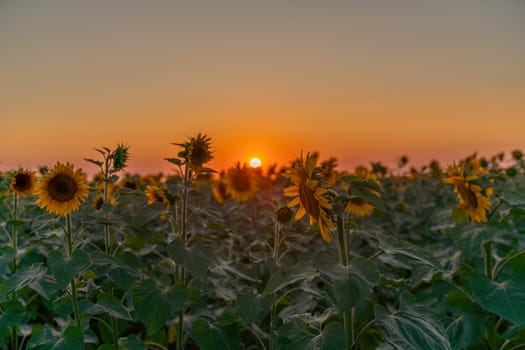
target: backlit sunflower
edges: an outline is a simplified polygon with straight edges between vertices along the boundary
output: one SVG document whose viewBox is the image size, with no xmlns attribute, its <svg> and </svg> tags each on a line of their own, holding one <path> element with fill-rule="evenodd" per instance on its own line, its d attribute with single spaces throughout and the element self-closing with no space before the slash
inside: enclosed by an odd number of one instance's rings
<svg viewBox="0 0 525 350">
<path fill-rule="evenodd" d="M 187 150 L 185 156 L 187 160 L 189 167 L 195 170 L 200 168 L 206 163 L 210 161 L 213 157 L 212 152 L 210 148 L 210 144 L 211 138 L 204 134 L 204 135 L 199 133 L 196 137 L 192 137 L 186 145 Z"/>
<path fill-rule="evenodd" d="M 18 195 L 31 195 L 35 191 L 36 185 L 36 176 L 34 171 L 20 169 L 15 172 L 11 178 L 10 185 L 11 190 Z"/>
<path fill-rule="evenodd" d="M 301 159 L 295 162 L 294 166 L 290 170 L 289 175 L 292 185 L 284 189 L 284 195 L 288 197 L 295 197 L 288 203 L 288 207 L 300 206 L 295 215 L 295 220 L 300 220 L 305 214 L 309 215 L 311 225 L 317 222 L 322 236 L 325 242 L 330 243 L 331 239 L 329 229 L 335 226 L 329 217 L 328 212 L 332 207 L 328 200 L 324 195 L 328 190 L 321 186 L 318 181 L 314 179 L 314 171 L 316 167 L 316 158 L 307 153 L 306 160 L 301 155 Z"/>
<path fill-rule="evenodd" d="M 257 179 L 256 175 L 252 169 L 247 167 L 246 163 L 242 167 L 238 161 L 235 166 L 230 168 L 226 174 L 224 181 L 226 186 L 226 192 L 233 198 L 238 201 L 246 201 L 251 198 L 255 195 L 258 189 Z"/>
<path fill-rule="evenodd" d="M 490 208 L 491 204 L 490 200 L 487 196 L 483 195 L 481 187 L 470 182 L 477 179 L 476 175 L 465 176 L 465 168 L 463 164 L 456 165 L 454 164 L 447 170 L 448 177 L 442 180 L 445 183 L 454 184 L 454 192 L 458 194 L 459 203 L 458 207 L 463 208 L 472 220 L 478 222 L 487 222 L 488 220 L 486 214 Z"/>
<path fill-rule="evenodd" d="M 363 199 L 355 197 L 349 199 L 345 207 L 345 211 L 355 214 L 359 217 L 363 217 L 369 215 L 373 211 L 374 207 Z M 358 167 L 355 172 L 355 175 L 363 180 L 373 180 L 378 186 L 379 184 L 376 178 L 375 174 L 371 173 L 367 168 L 362 167 Z M 342 186 L 346 191 L 349 196 L 352 196 L 352 189 L 350 184 L 343 182 Z M 380 198 L 380 193 L 369 188 L 367 188 L 368 192 Z"/>
<path fill-rule="evenodd" d="M 41 179 L 36 190 L 38 197 L 36 201 L 41 207 L 46 209 L 50 213 L 58 215 L 68 215 L 73 211 L 78 210 L 80 203 L 84 201 L 88 195 L 89 191 L 89 187 L 87 183 L 86 176 L 81 169 L 74 170 L 73 165 L 69 163 L 63 164 L 59 162 L 45 175 Z"/>
</svg>

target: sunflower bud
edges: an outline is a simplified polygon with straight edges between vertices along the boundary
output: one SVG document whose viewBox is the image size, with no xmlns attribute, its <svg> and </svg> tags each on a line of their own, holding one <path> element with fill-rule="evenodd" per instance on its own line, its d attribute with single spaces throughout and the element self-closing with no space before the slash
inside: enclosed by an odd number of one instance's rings
<svg viewBox="0 0 525 350">
<path fill-rule="evenodd" d="M 284 207 L 280 207 L 276 212 L 276 218 L 278 222 L 282 223 L 286 223 L 290 221 L 292 219 L 293 215 L 293 210 L 286 206 L 282 206 Z"/>
<path fill-rule="evenodd" d="M 129 154 L 128 152 L 129 146 L 121 144 L 119 144 L 115 150 L 111 153 L 110 157 L 113 161 L 113 167 L 112 172 L 117 172 L 123 169 L 124 169 L 129 158 Z"/>
</svg>

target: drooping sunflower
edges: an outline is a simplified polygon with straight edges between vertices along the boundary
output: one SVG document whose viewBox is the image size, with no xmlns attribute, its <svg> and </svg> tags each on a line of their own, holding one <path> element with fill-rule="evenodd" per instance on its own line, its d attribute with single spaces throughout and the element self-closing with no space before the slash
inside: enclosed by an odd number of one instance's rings
<svg viewBox="0 0 525 350">
<path fill-rule="evenodd" d="M 363 199 L 355 197 L 349 199 L 345 207 L 345 211 L 355 214 L 359 217 L 363 217 L 369 215 L 373 211 L 374 207 Z M 358 177 L 363 180 L 373 180 L 378 186 L 379 184 L 375 175 L 366 168 L 362 167 L 358 167 L 356 170 L 354 175 Z M 348 195 L 352 196 L 352 190 L 351 185 L 343 181 L 343 187 L 346 191 Z M 380 197 L 380 193 L 369 188 L 366 190 L 375 196 Z"/>
<path fill-rule="evenodd" d="M 454 184 L 454 192 L 458 194 L 459 203 L 458 207 L 463 208 L 472 220 L 478 222 L 487 222 L 488 220 L 486 214 L 489 209 L 490 209 L 491 203 L 490 199 L 482 193 L 482 188 L 476 184 L 470 183 L 479 177 L 475 175 L 471 175 L 465 176 L 465 169 L 464 164 L 455 165 L 454 163 L 447 171 L 448 177 L 442 180 L 445 183 Z"/>
<path fill-rule="evenodd" d="M 85 173 L 80 169 L 75 170 L 72 164 L 68 163 L 64 164 L 58 162 L 45 176 L 41 178 L 36 190 L 38 197 L 36 201 L 41 207 L 46 209 L 50 213 L 58 215 L 67 215 L 74 211 L 78 210 L 81 203 L 85 200 L 89 193 L 89 186 L 88 186 Z"/>
<path fill-rule="evenodd" d="M 33 171 L 23 169 L 19 169 L 12 175 L 10 183 L 10 187 L 13 192 L 20 196 L 29 195 L 33 194 L 36 188 L 36 184 L 37 182 L 35 172 Z"/>
<path fill-rule="evenodd" d="M 316 158 L 307 153 L 305 160 L 303 157 L 295 162 L 288 175 L 292 184 L 284 189 L 284 195 L 288 197 L 295 197 L 288 203 L 288 207 L 300 206 L 295 215 L 295 220 L 299 220 L 306 214 L 310 215 L 310 225 L 317 223 L 324 241 L 330 243 L 331 241 L 329 229 L 335 226 L 329 216 L 328 212 L 332 207 L 328 200 L 324 195 L 328 190 L 321 186 L 318 180 L 314 179 L 314 171 L 316 167 Z"/>
<path fill-rule="evenodd" d="M 251 198 L 255 195 L 258 189 L 257 179 L 256 175 L 252 169 L 248 168 L 245 163 L 241 168 L 240 162 L 237 162 L 235 166 L 230 168 L 227 172 L 224 180 L 226 187 L 226 192 L 233 198 L 238 201 L 246 201 Z"/>
</svg>

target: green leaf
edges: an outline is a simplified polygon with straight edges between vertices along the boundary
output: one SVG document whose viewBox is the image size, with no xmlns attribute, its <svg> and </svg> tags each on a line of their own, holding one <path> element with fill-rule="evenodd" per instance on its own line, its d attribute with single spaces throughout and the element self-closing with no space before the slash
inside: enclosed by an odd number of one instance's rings
<svg viewBox="0 0 525 350">
<path fill-rule="evenodd" d="M 159 289 L 152 280 L 147 280 L 134 291 L 133 296 L 133 301 L 137 320 L 141 321 L 146 327 L 149 334 L 153 334 L 161 328 L 165 322 L 175 317 L 176 313 L 182 309 L 185 304 L 189 299 L 189 292 L 186 286 L 179 284 L 169 288 Z"/>
<path fill-rule="evenodd" d="M 41 264 L 34 264 L 16 272 L 16 273 L 0 284 L 0 303 L 4 302 L 9 294 L 13 292 L 17 291 L 33 283 L 38 281 L 44 277 L 46 273 L 47 268 Z"/>
<path fill-rule="evenodd" d="M 348 266 L 344 266 L 339 264 L 335 265 L 331 275 L 333 281 L 334 293 L 336 300 L 336 305 L 339 312 L 345 312 L 351 310 L 352 307 L 356 306 L 362 302 L 367 301 L 371 294 L 372 288 L 380 283 L 379 272 L 375 263 L 361 257 L 355 257 L 350 261 Z"/>
<path fill-rule="evenodd" d="M 9 327 L 21 325 L 29 314 L 25 307 L 18 301 L 13 301 L 2 304 L 2 313 L 0 316 L 0 340 L 9 334 Z"/>
<path fill-rule="evenodd" d="M 130 335 L 129 337 L 125 338 L 120 338 L 119 341 L 119 347 L 120 347 L 124 350 L 147 350 L 147 348 L 145 344 L 140 338 L 135 335 Z"/>
<path fill-rule="evenodd" d="M 180 265 L 182 265 L 195 277 L 200 281 L 204 281 L 206 277 L 208 269 L 212 261 L 212 256 L 211 252 L 206 252 L 203 247 L 198 246 L 191 248 L 187 248 L 178 240 L 173 240 L 168 246 L 168 253 L 171 259 Z"/>
<path fill-rule="evenodd" d="M 193 323 L 191 332 L 192 338 L 201 350 L 215 350 L 219 349 L 224 350 L 237 350 L 243 348 L 238 335 L 237 332 L 233 332 L 216 325 L 211 324 L 207 321 L 203 319 L 199 319 Z"/>
<path fill-rule="evenodd" d="M 330 322 L 320 331 L 311 327 L 301 319 L 297 317 L 292 319 L 279 328 L 277 332 L 278 336 L 276 349 L 281 350 L 329 350 L 336 349 L 341 350 L 346 349 L 347 336 L 342 325 L 338 322 Z"/>
<path fill-rule="evenodd" d="M 16 255 L 16 250 L 10 247 L 5 246 L 0 248 L 0 275 L 1 275 L 5 274 L 8 266 L 14 259 Z"/>
<path fill-rule="evenodd" d="M 363 200 L 377 209 L 383 212 L 387 212 L 386 211 L 382 198 L 374 193 L 374 192 L 382 193 L 382 191 L 378 184 L 372 179 L 365 180 L 359 179 L 361 180 L 355 180 L 350 182 L 351 194 L 350 198 L 358 198 Z"/>
<path fill-rule="evenodd" d="M 79 349 L 79 350 L 84 348 L 83 340 L 83 336 L 81 330 L 74 326 L 69 326 L 64 332 L 61 337 L 53 346 L 50 350 L 64 350 Z"/>
<path fill-rule="evenodd" d="M 278 291 L 291 284 L 309 279 L 314 277 L 317 271 L 310 265 L 303 262 L 299 262 L 299 263 L 286 270 L 280 270 L 275 273 L 270 279 L 267 284 L 264 290 L 263 295 L 269 295 L 274 293 Z"/>
<path fill-rule="evenodd" d="M 97 298 L 97 305 L 103 309 L 106 313 L 115 318 L 124 320 L 133 321 L 129 314 L 127 309 L 123 306 L 118 298 L 109 293 L 100 293 Z"/>
<path fill-rule="evenodd" d="M 257 322 L 261 320 L 269 313 L 271 305 L 273 301 L 273 297 L 271 296 L 261 297 L 263 296 L 250 294 L 248 295 L 243 295 L 237 298 L 235 306 L 243 325 L 248 325 L 253 322 Z"/>
<path fill-rule="evenodd" d="M 83 335 L 80 329 L 74 326 L 70 326 L 64 330 L 60 337 L 55 336 L 50 326 L 46 324 L 43 329 L 34 333 L 27 345 L 27 350 L 61 350 L 84 349 L 83 339 Z"/>
<path fill-rule="evenodd" d="M 415 309 L 408 308 L 389 314 L 382 305 L 376 305 L 375 310 L 375 314 L 377 322 L 384 327 L 383 339 L 397 350 L 419 350 L 423 349 L 444 350 L 452 350 L 451 346 L 447 338 L 446 332 L 438 321 L 429 312 L 423 313 Z"/>
<path fill-rule="evenodd" d="M 511 278 L 501 282 L 494 281 L 477 272 L 473 272 L 467 279 L 472 290 L 473 299 L 484 309 L 497 315 L 518 326 L 525 325 L 525 276 L 521 275 L 515 275 Z"/>
<path fill-rule="evenodd" d="M 378 235 L 379 244 L 378 248 L 382 249 L 387 254 L 403 258 L 416 263 L 430 266 L 438 270 L 442 270 L 443 268 L 437 259 L 428 250 L 408 242 L 398 239 L 393 236 L 383 237 L 385 236 Z"/>
<path fill-rule="evenodd" d="M 71 257 L 64 257 L 61 252 L 55 250 L 49 253 L 48 258 L 48 264 L 53 274 L 60 289 L 65 289 L 66 287 L 71 281 L 90 261 L 89 256 L 87 253 L 81 250 L 76 250 Z"/>
</svg>

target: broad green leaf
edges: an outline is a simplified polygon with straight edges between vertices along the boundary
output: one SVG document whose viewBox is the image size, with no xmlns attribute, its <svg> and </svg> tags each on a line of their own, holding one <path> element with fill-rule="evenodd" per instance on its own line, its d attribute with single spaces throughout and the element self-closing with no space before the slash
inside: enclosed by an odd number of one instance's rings
<svg viewBox="0 0 525 350">
<path fill-rule="evenodd" d="M 198 246 L 191 248 L 187 248 L 178 240 L 173 240 L 168 246 L 168 253 L 171 259 L 180 265 L 182 265 L 194 276 L 201 281 L 205 280 L 208 269 L 212 261 L 213 255 L 205 251 L 204 248 Z"/>
<path fill-rule="evenodd" d="M 378 248 L 382 249 L 385 253 L 409 260 L 419 264 L 424 264 L 442 271 L 442 267 L 438 260 L 428 250 L 408 242 L 396 238 L 392 236 L 385 237 L 378 235 L 379 244 Z"/>
<path fill-rule="evenodd" d="M 44 277 L 47 271 L 46 267 L 41 264 L 35 264 L 25 268 L 24 268 L 16 272 L 16 273 L 0 284 L 0 302 L 4 302 L 9 294 L 13 292 L 17 291 L 33 283 L 38 281 Z"/>
<path fill-rule="evenodd" d="M 189 290 L 183 285 L 175 285 L 174 287 L 159 289 L 152 280 L 147 280 L 134 291 L 133 296 L 133 301 L 136 314 L 136 319 L 142 322 L 146 327 L 149 334 L 153 334 L 161 328 L 165 322 L 175 317 L 177 312 L 181 310 L 185 304 L 189 299 Z"/>
<path fill-rule="evenodd" d="M 335 349 L 342 350 L 346 349 L 347 338 L 343 326 L 338 322 L 330 322 L 320 331 L 308 325 L 305 321 L 298 317 L 296 317 L 287 322 L 277 330 L 277 344 L 276 349 L 281 350 L 330 350 Z"/>
<path fill-rule="evenodd" d="M 424 314 L 415 310 L 407 309 L 398 311 L 390 315 L 382 305 L 376 305 L 375 310 L 376 321 L 384 328 L 383 339 L 397 350 L 420 350 L 424 349 L 443 350 L 450 350 L 452 349 L 444 329 L 434 317 L 429 313 Z"/>
<path fill-rule="evenodd" d="M 235 306 L 243 325 L 248 325 L 254 322 L 258 322 L 268 314 L 270 310 L 273 300 L 272 296 L 261 297 L 263 296 L 250 294 L 238 297 Z"/>
<path fill-rule="evenodd" d="M 447 333 L 453 349 L 458 350 L 472 347 L 482 339 L 486 328 L 489 324 L 488 315 L 474 302 L 466 295 L 462 292 L 458 290 L 453 290 L 446 296 L 446 303 L 451 307 L 451 311 L 455 311 L 454 319 L 447 325 Z"/>
<path fill-rule="evenodd" d="M 65 289 L 66 287 L 71 281 L 90 261 L 89 256 L 86 252 L 79 250 L 74 251 L 71 257 L 64 257 L 61 252 L 55 250 L 49 253 L 48 258 L 48 264 L 56 280 L 57 284 L 61 289 Z"/>
<path fill-rule="evenodd" d="M 286 270 L 280 270 L 275 273 L 270 279 L 267 284 L 264 290 L 263 295 L 269 295 L 274 293 L 278 291 L 291 284 L 302 281 L 306 280 L 315 276 L 316 271 L 311 264 L 307 264 L 303 262 L 297 264 Z"/>
<path fill-rule="evenodd" d="M 128 337 L 119 339 L 119 346 L 124 350 L 147 350 L 147 348 L 145 344 L 140 338 L 135 335 L 131 335 Z"/>
<path fill-rule="evenodd" d="M 242 349 L 243 347 L 237 334 L 231 334 L 235 332 L 230 332 L 221 327 L 214 325 L 203 319 L 199 319 L 193 323 L 191 334 L 192 338 L 201 350 L 215 350 L 219 349 L 224 350 L 235 350 Z"/>
<path fill-rule="evenodd" d="M 131 321 L 133 321 L 129 314 L 127 309 L 123 306 L 118 298 L 109 293 L 102 293 L 97 296 L 97 305 L 103 309 L 107 313 L 111 316 L 115 318 Z"/>
<path fill-rule="evenodd" d="M 336 300 L 336 305 L 339 312 L 345 312 L 351 310 L 351 308 L 367 300 L 371 294 L 372 288 L 380 283 L 379 272 L 375 263 L 361 257 L 355 257 L 350 261 L 348 266 L 344 266 L 339 264 L 335 265 L 331 274 L 334 293 Z"/>
<path fill-rule="evenodd" d="M 74 326 L 69 326 L 64 332 L 60 338 L 53 346 L 50 350 L 67 350 L 78 349 L 80 350 L 84 348 L 83 340 L 83 336 L 81 330 Z"/>
<path fill-rule="evenodd" d="M 524 276 L 515 276 L 502 282 L 494 281 L 479 273 L 475 272 L 468 277 L 467 279 L 472 290 L 472 295 L 475 301 L 484 309 L 497 315 L 518 326 L 525 325 L 525 280 Z"/>
<path fill-rule="evenodd" d="M 2 305 L 2 314 L 0 314 L 0 340 L 5 337 L 9 334 L 9 327 L 18 326 L 23 323 L 23 322 L 29 314 L 25 307 L 21 303 L 17 301 L 10 301 Z"/>
</svg>

